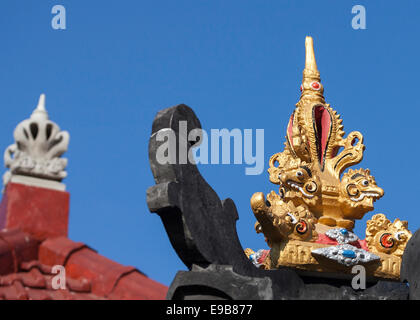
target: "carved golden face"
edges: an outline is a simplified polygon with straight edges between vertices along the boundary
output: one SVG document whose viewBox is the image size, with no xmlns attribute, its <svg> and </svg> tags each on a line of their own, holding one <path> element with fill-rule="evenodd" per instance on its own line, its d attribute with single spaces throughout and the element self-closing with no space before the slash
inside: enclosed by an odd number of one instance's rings
<svg viewBox="0 0 420 320">
<path fill-rule="evenodd" d="M 289 202 L 277 201 L 276 204 L 271 207 L 271 212 L 273 224 L 279 231 L 282 235 L 284 239 L 289 239 L 310 240 L 315 234 L 315 226 L 316 220 L 308 210 L 303 206 L 295 206 L 290 200 Z M 273 194 L 267 196 L 268 201 L 272 200 Z"/>
<path fill-rule="evenodd" d="M 295 206 L 292 201 L 286 202 L 282 201 L 277 193 L 271 192 L 265 200 L 263 193 L 255 193 L 251 199 L 251 206 L 257 220 L 255 227 L 257 233 L 263 232 L 270 247 L 272 243 L 282 241 L 289 239 L 310 240 L 316 235 L 315 228 L 316 218 L 303 206 Z"/>
<path fill-rule="evenodd" d="M 321 186 L 319 178 L 315 175 L 313 173 L 310 166 L 304 164 L 296 168 L 292 168 L 280 171 L 279 177 L 280 185 L 280 196 L 286 200 L 292 199 L 299 203 L 304 203 L 310 207 L 316 206 L 320 199 Z"/>
<path fill-rule="evenodd" d="M 374 209 L 373 203 L 384 195 L 383 189 L 377 186 L 373 177 L 369 174 L 369 170 L 360 169 L 358 170 L 350 170 L 343 175 L 340 185 L 340 193 L 339 200 L 340 206 L 346 218 L 355 219 L 361 219 L 364 215 L 366 213 Z"/>
</svg>

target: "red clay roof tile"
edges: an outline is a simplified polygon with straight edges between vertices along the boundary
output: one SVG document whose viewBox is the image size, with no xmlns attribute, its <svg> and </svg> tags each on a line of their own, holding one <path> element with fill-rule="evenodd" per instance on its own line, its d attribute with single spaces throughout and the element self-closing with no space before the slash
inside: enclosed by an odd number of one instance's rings
<svg viewBox="0 0 420 320">
<path fill-rule="evenodd" d="M 126 300 L 139 299 L 156 300 L 160 300 L 165 299 L 167 291 L 167 287 L 149 278 L 138 272 L 132 272 L 120 278 L 112 292 L 108 297 L 111 299 L 122 299 Z"/>
<path fill-rule="evenodd" d="M 51 273 L 51 268 L 41 264 L 37 261 L 32 261 L 27 263 L 23 263 L 19 269 L 19 272 L 0 277 L 0 299 L 16 300 L 21 299 L 46 300 L 55 299 L 55 300 L 96 299 L 102 299 L 104 298 L 91 293 L 91 284 L 89 280 L 85 279 L 73 279 L 66 276 L 66 289 L 58 289 L 56 290 L 52 288 L 52 280 L 55 275 Z"/>
<path fill-rule="evenodd" d="M 18 265 L 22 262 L 36 259 L 38 255 L 38 242 L 31 237 L 25 233 L 17 229 L 9 230 L 4 229 L 0 231 L 0 275 L 6 274 L 17 271 Z"/>
<path fill-rule="evenodd" d="M 105 257 L 80 242 L 76 242 L 64 237 L 59 237 L 45 240 L 39 247 L 39 260 L 40 264 L 36 266 L 46 268 L 45 264 L 52 266 L 57 264 L 65 266 L 68 286 L 73 292 L 91 292 L 94 296 L 106 297 L 113 299 L 164 299 L 167 291 L 167 287 L 148 278 L 133 267 L 128 266 L 124 266 Z M 30 266 L 26 263 L 25 268 L 35 267 L 35 263 Z M 51 281 L 47 282 L 49 286 Z"/>
<path fill-rule="evenodd" d="M 167 287 L 148 278 L 134 267 L 124 266 L 99 254 L 81 242 L 75 242 L 65 237 L 50 238 L 40 243 L 29 235 L 17 229 L 11 230 L 3 229 L 0 233 L 0 299 L 33 299 L 40 300 L 57 299 L 61 300 L 76 299 L 164 299 L 167 291 Z M 63 265 L 66 270 L 66 289 L 53 290 L 52 281 L 55 275 L 51 272 L 54 265 Z"/>
<path fill-rule="evenodd" d="M 88 280 L 84 278 L 76 280 L 74 279 L 68 278 L 66 283 L 70 290 L 75 292 L 82 293 L 87 293 L 91 292 L 91 282 Z"/>
<path fill-rule="evenodd" d="M 110 293 L 121 276 L 134 270 L 136 268 L 124 266 L 96 253 L 88 248 L 85 248 L 71 254 L 65 266 L 68 275 L 73 278 L 78 278 L 83 277 L 92 280 L 92 293 L 102 296 L 106 296 Z"/>
<path fill-rule="evenodd" d="M 10 228 L 0 230 L 0 299 L 34 299 L 38 300 L 57 299 L 63 300 L 74 299 L 164 299 L 168 288 L 148 278 L 134 267 L 124 266 L 101 255 L 83 243 L 73 241 L 67 238 L 69 196 L 67 192 L 27 186 L 22 184 L 8 183 L 0 205 L 0 228 Z M 56 275 L 51 272 L 54 265 L 60 265 L 65 267 L 66 275 L 66 288 L 54 290 L 52 285 Z"/>
<path fill-rule="evenodd" d="M 44 277 L 38 269 L 32 269 L 27 273 L 20 273 L 20 277 L 21 281 L 26 287 L 35 288 L 45 288 L 46 286 L 46 281 Z"/>
<path fill-rule="evenodd" d="M 14 281 L 10 286 L 2 287 L 0 287 L 0 294 L 4 299 L 9 300 L 25 300 L 29 299 L 29 297 L 23 285 L 20 281 Z"/>
<path fill-rule="evenodd" d="M 29 299 L 30 300 L 52 300 L 51 296 L 48 291 L 35 289 L 29 288 L 26 289 Z"/>
<path fill-rule="evenodd" d="M 52 267 L 39 263 L 41 262 L 37 260 L 33 260 L 33 261 L 26 262 L 22 262 L 20 265 L 20 269 L 24 271 L 29 271 L 34 268 L 38 269 L 41 273 L 46 274 L 50 274 L 52 269 Z"/>
<path fill-rule="evenodd" d="M 70 254 L 74 252 L 88 246 L 80 242 L 75 242 L 65 237 L 58 237 L 56 238 L 51 238 L 46 240 L 40 245 L 39 250 L 39 259 L 41 263 L 52 266 L 55 265 L 65 265 L 66 262 Z"/>
</svg>

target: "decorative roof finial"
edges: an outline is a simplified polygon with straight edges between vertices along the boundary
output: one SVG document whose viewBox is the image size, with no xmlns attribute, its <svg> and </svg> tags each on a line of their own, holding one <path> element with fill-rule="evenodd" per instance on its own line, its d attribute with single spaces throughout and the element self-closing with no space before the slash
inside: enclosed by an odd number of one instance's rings
<svg viewBox="0 0 420 320">
<path fill-rule="evenodd" d="M 305 64 L 305 69 L 311 72 L 319 74 L 317 67 L 315 56 L 313 45 L 313 41 L 312 37 L 307 36 L 305 40 L 306 57 Z"/>
<path fill-rule="evenodd" d="M 301 89 L 302 93 L 301 96 L 301 100 L 305 99 L 309 99 L 314 102 L 325 103 L 323 95 L 323 87 L 320 81 L 321 81 L 320 74 L 317 67 L 314 50 L 312 37 L 307 36 L 305 42 L 305 49 L 306 53 L 305 68 L 303 72 L 303 79 Z"/>
<path fill-rule="evenodd" d="M 33 112 L 31 116 L 31 119 L 41 119 L 48 120 L 48 114 L 45 107 L 45 94 L 41 94 L 39 100 L 38 104 L 36 108 Z"/>
<path fill-rule="evenodd" d="M 59 182 L 67 176 L 65 169 L 67 164 L 67 159 L 60 157 L 68 150 L 69 137 L 69 133 L 65 131 L 61 131 L 57 124 L 49 120 L 48 114 L 45 108 L 45 95 L 41 94 L 36 108 L 33 112 L 30 118 L 19 123 L 15 129 L 14 134 L 15 144 L 10 145 L 5 151 L 4 156 L 5 166 L 10 169 L 3 175 L 3 182 L 5 186 L 9 181 L 13 181 L 32 184 L 55 189 L 63 189 L 66 187 Z"/>
<path fill-rule="evenodd" d="M 302 94 L 290 119 L 287 127 L 285 149 L 273 155 L 269 161 L 269 180 L 273 183 L 279 185 L 279 193 L 273 191 L 266 196 L 259 191 L 251 197 L 251 206 L 257 221 L 255 228 L 258 233 L 262 232 L 271 248 L 264 261 L 258 261 L 258 266 L 270 269 L 285 266 L 312 271 L 339 272 L 337 271 L 351 272 L 351 267 L 357 264 L 368 264 L 370 275 L 380 278 L 399 279 L 403 251 L 411 235 L 406 223 L 397 219 L 393 224 L 382 214 L 373 216 L 367 225 L 365 243 L 359 241 L 357 236 L 351 232 L 354 228 L 355 220 L 362 219 L 365 214 L 374 209 L 374 202 L 384 196 L 384 190 L 379 187 L 368 169 L 351 169 L 344 171 L 362 160 L 364 151 L 363 136 L 360 132 L 354 131 L 345 136 L 343 129 L 342 120 L 335 110 L 324 101 L 323 90 L 315 58 L 312 38 L 306 37 L 306 59 L 302 85 Z"/>
</svg>

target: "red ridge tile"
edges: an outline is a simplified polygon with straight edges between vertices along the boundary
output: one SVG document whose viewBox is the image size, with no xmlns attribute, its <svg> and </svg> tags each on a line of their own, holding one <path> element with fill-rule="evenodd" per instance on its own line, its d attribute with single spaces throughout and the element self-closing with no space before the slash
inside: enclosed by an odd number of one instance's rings
<svg viewBox="0 0 420 320">
<path fill-rule="evenodd" d="M 35 269 L 31 269 L 31 271 L 27 273 L 19 273 L 20 278 L 23 284 L 28 287 L 33 288 L 46 288 L 46 282 L 44 277 L 38 269 L 34 268 Z"/>
<path fill-rule="evenodd" d="M 65 237 L 58 237 L 45 240 L 39 247 L 39 261 L 43 264 L 51 266 L 58 265 L 65 265 L 68 258 L 73 252 L 81 249 L 87 247 L 86 245 L 80 242 L 75 242 Z"/>
<path fill-rule="evenodd" d="M 13 282 L 19 279 L 16 273 L 12 273 L 5 276 L 1 277 L 0 278 L 0 286 L 10 286 L 14 283 Z"/>
<path fill-rule="evenodd" d="M 52 268 L 53 267 L 49 266 L 43 264 L 36 260 L 31 260 L 33 261 L 25 262 L 21 263 L 20 268 L 20 270 L 26 271 L 30 271 L 31 269 L 36 268 L 43 274 L 51 274 Z"/>
<path fill-rule="evenodd" d="M 28 288 L 27 293 L 29 300 L 52 300 L 51 295 L 50 297 L 49 291 L 45 290 L 41 290 L 37 289 Z"/>
<path fill-rule="evenodd" d="M 166 298 L 168 288 L 165 286 L 151 279 L 136 271 L 134 271 L 124 276 L 119 280 L 111 294 L 109 296 L 110 299 L 123 300 L 144 299 L 149 300 L 162 300 Z"/>
<path fill-rule="evenodd" d="M 22 262 L 37 259 L 38 249 L 38 242 L 31 237 L 27 234 L 17 229 L 9 230 L 5 229 L 0 231 L 0 274 L 6 274 L 14 272 L 17 272 L 19 264 Z"/>
<path fill-rule="evenodd" d="M 67 278 L 66 280 L 66 284 L 71 291 L 78 292 L 86 293 L 91 292 L 91 282 L 87 279 L 83 278 L 76 280 L 71 278 Z"/>
<path fill-rule="evenodd" d="M 83 277 L 92 281 L 92 293 L 101 296 L 106 296 L 110 293 L 121 276 L 134 270 L 136 268 L 124 266 L 109 259 L 87 248 L 85 248 L 71 254 L 65 267 L 68 275 L 72 278 L 77 279 Z"/>
<path fill-rule="evenodd" d="M 4 287 L 0 287 L 0 295 L 3 295 L 6 300 L 25 300 L 29 299 L 29 297 L 24 287 L 20 281 L 14 281 L 12 285 L 10 286 Z"/>
<path fill-rule="evenodd" d="M 75 242 L 65 237 L 47 239 L 40 244 L 29 235 L 19 230 L 2 230 L 0 234 L 0 299 L 33 299 L 37 300 L 56 299 L 63 300 L 84 299 L 164 299 L 168 288 L 148 278 L 132 266 L 124 266 L 105 257 L 80 242 Z M 66 289 L 53 290 L 52 285 L 52 280 L 55 275 L 51 273 L 53 265 L 63 265 L 66 269 Z"/>
</svg>

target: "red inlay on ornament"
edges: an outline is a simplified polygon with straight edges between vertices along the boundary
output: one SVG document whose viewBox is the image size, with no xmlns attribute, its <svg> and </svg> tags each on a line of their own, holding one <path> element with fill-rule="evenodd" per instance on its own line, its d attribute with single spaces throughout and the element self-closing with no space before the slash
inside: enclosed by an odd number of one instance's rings
<svg viewBox="0 0 420 320">
<path fill-rule="evenodd" d="M 393 235 L 389 233 L 386 233 L 382 235 L 380 239 L 380 243 L 383 247 L 388 248 L 389 248 L 393 247 L 394 243 L 394 240 L 391 238 L 389 238 Z"/>
<path fill-rule="evenodd" d="M 319 82 L 312 82 L 311 85 L 313 89 L 317 90 L 321 89 L 319 88 L 321 87 Z"/>
<path fill-rule="evenodd" d="M 315 124 L 316 131 L 315 132 L 316 137 L 316 141 L 319 163 L 323 165 L 327 147 L 328 147 L 328 141 L 329 135 L 332 129 L 332 125 L 331 116 L 328 110 L 322 105 L 318 105 L 314 107 L 314 112 L 313 112 Z"/>
<path fill-rule="evenodd" d="M 307 229 L 307 224 L 302 220 L 297 224 L 296 229 L 296 230 L 299 234 L 303 234 L 306 233 Z"/>
</svg>

